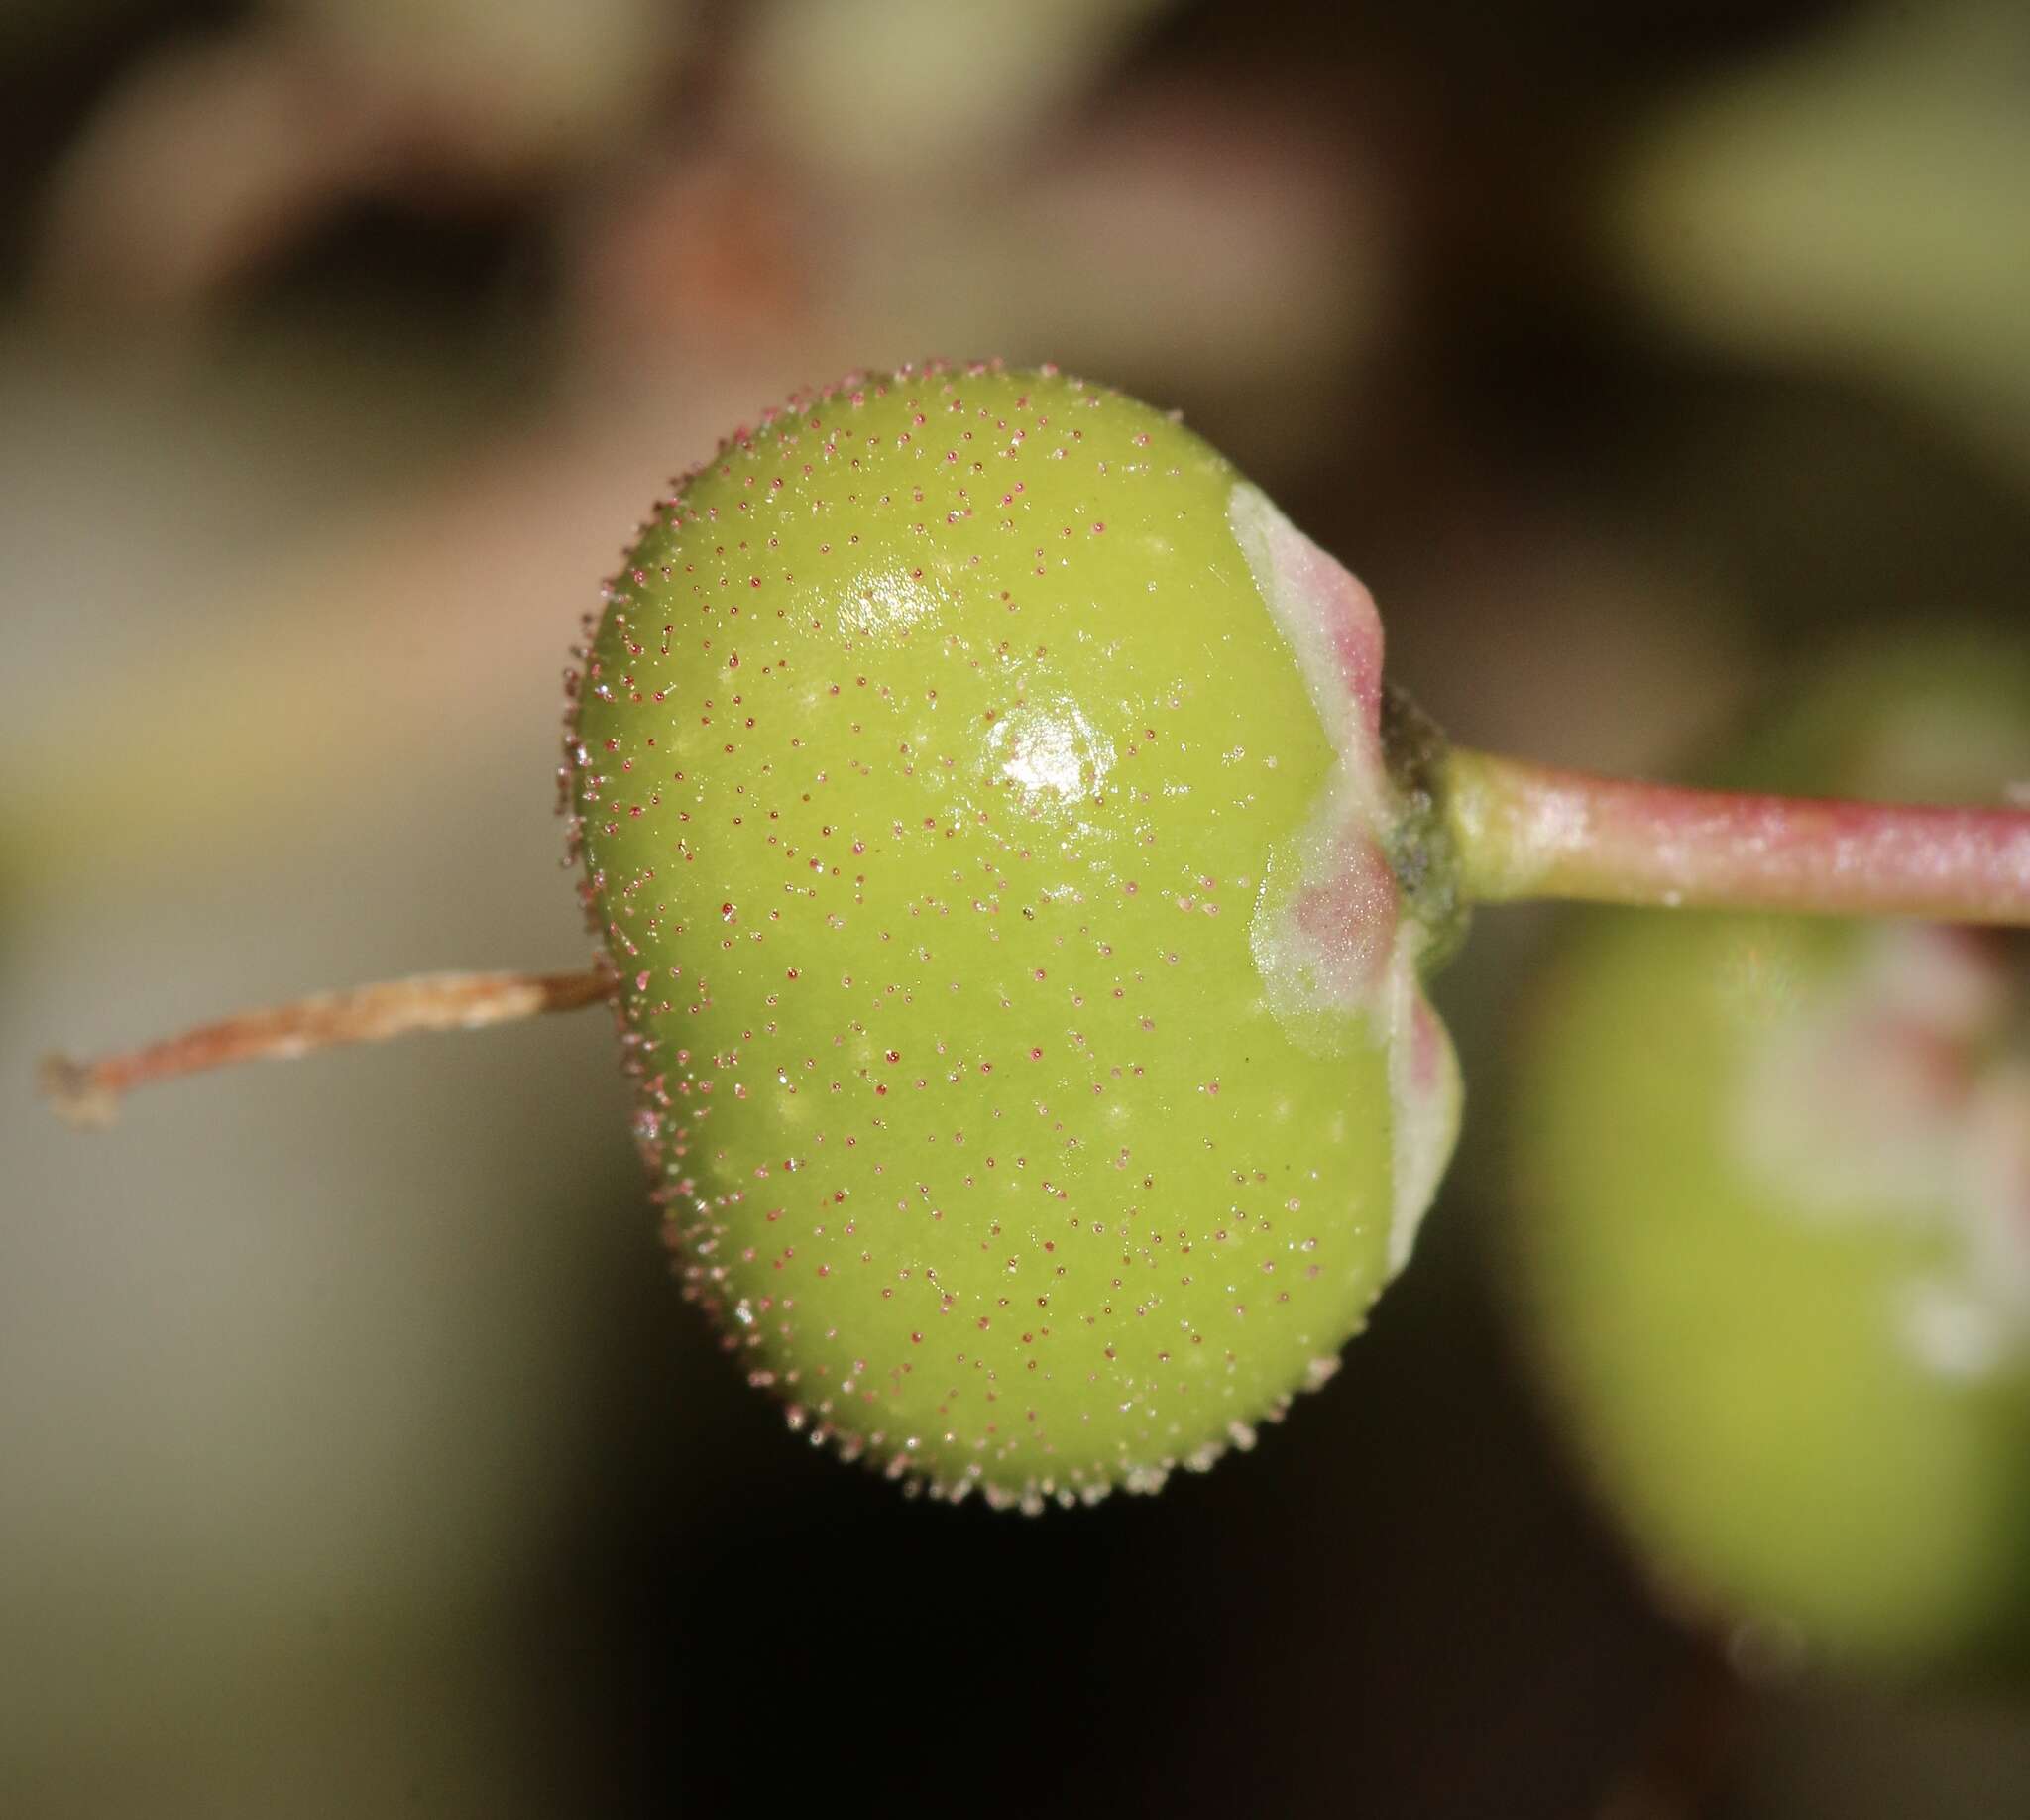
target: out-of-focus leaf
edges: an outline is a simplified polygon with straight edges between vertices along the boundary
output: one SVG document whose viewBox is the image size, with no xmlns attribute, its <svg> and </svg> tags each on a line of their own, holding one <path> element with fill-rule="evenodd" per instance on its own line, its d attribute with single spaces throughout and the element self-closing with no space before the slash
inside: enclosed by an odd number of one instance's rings
<svg viewBox="0 0 2030 1820">
<path fill-rule="evenodd" d="M 1955 421 L 2030 479 L 2030 10 L 2013 4 L 1960 3 L 1883 9 L 1837 38 L 1815 41 L 1785 59 L 1705 92 L 1664 118 L 1629 170 L 1619 227 L 1630 264 L 1656 306 L 1685 328 L 1741 348 L 1876 377 Z"/>
<path fill-rule="evenodd" d="M 1165 0 L 979 0 L 958 7 L 945 0 L 877 0 L 847 7 L 833 0 L 780 0 L 759 14 L 751 54 L 755 97 L 772 137 L 852 179 L 913 186 L 936 181 L 955 160 L 972 169 L 1020 145 L 1046 117 L 1088 82 L 1142 20 L 1162 10 Z"/>
</svg>

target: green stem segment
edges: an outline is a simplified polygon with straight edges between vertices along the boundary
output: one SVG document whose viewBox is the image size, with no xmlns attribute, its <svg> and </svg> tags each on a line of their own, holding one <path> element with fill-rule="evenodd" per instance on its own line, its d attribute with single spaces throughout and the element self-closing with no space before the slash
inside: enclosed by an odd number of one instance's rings
<svg viewBox="0 0 2030 1820">
<path fill-rule="evenodd" d="M 1484 902 L 1568 898 L 1633 905 L 1915 918 L 1950 922 L 2030 927 L 2030 810 L 1918 806 L 1719 792 L 1609 778 L 1454 747 L 1443 765 L 1445 814 L 1458 863 L 1462 896 Z"/>
</svg>

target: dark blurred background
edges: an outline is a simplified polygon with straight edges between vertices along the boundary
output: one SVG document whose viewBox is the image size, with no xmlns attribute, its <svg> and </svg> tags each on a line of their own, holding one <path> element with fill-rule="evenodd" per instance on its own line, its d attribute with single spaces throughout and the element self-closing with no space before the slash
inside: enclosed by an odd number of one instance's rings
<svg viewBox="0 0 2030 1820">
<path fill-rule="evenodd" d="M 1512 1001 L 1547 920 L 1491 914 L 1439 989 L 1470 1082 L 1462 1155 L 1417 1255 L 1337 1377 L 1250 1454 L 1147 1499 L 1030 1521 L 917 1504 L 794 1440 L 678 1300 L 637 1172 L 611 1035 L 597 1016 L 191 1082 L 137 1101 L 110 1135 L 72 1137 L 32 1102 L 35 1054 L 125 1043 L 237 1004 L 434 967 L 574 967 L 587 951 L 550 805 L 565 647 L 661 481 L 794 386 L 930 354 L 1046 359 L 1179 407 L 1374 587 L 1398 675 L 1463 739 L 1602 768 L 1681 769 L 1771 671 L 1875 621 L 2021 615 L 2030 593 L 2030 17 L 2020 5 L 1466 0 L 1408 5 L 1138 0 L 9 0 L 0 19 L 0 517 L 7 640 L 0 809 L 0 1812 L 10 1816 L 687 1813 L 847 1808 L 1012 1813 L 1950 1817 L 2030 1814 L 2030 1710 L 1999 1696 L 1893 1695 L 1807 1676 L 1731 1689 L 1719 1641 L 1674 1628 L 1587 1500 L 1514 1343 L 1501 1264 L 1506 1183 L 1490 1106 Z"/>
</svg>

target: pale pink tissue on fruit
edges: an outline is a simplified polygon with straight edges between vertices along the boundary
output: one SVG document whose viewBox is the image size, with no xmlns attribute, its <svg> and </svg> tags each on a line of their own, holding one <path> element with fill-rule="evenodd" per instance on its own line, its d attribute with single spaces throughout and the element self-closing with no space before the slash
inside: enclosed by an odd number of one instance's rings
<svg viewBox="0 0 2030 1820">
<path fill-rule="evenodd" d="M 1244 483 L 1235 487 L 1229 501 L 1228 521 L 1265 604 L 1289 643 L 1336 763 L 1303 832 L 1272 852 L 1252 934 L 1254 951 L 1272 1006 L 1288 1021 L 1326 1011 L 1368 1014 L 1380 1024 L 1397 931 L 1397 888 L 1378 836 L 1389 824 L 1390 793 L 1382 758 L 1379 726 L 1382 641 L 1379 618 L 1366 588 L 1301 533 L 1260 492 Z"/>
<path fill-rule="evenodd" d="M 1426 932 L 1399 916 L 1398 888 L 1383 843 L 1398 816 L 1381 741 L 1383 633 L 1373 598 L 1355 576 L 1294 526 L 1263 494 L 1243 482 L 1229 498 L 1228 520 L 1267 607 L 1292 648 L 1312 704 L 1338 760 L 1303 833 L 1272 853 L 1250 937 L 1269 1006 L 1295 1037 L 1331 1044 L 1330 1014 L 1360 1016 L 1389 1053 L 1394 1199 L 1389 1251 L 1392 1272 L 1402 1269 L 1454 1146 L 1462 1085 L 1450 1039 L 1423 994 L 1417 965 Z"/>
<path fill-rule="evenodd" d="M 1814 1008 L 1752 1037 L 1734 1119 L 1736 1151 L 1745 1167 L 1779 1190 L 1783 1202 L 1828 1225 L 1897 1223 L 1927 1227 L 1941 1242 L 1938 1254 L 1906 1282 L 1890 1316 L 1918 1361 L 1949 1378 L 1974 1379 L 2017 1366 L 2030 1348 L 2030 1070 L 2007 1051 L 2010 979 L 2004 953 L 1986 936 L 1913 923 L 1890 923 L 1859 936 L 1854 965 Z"/>
<path fill-rule="evenodd" d="M 1416 966 L 1420 932 L 1409 927 L 1399 937 L 1391 972 L 1395 981 L 1390 1036 L 1390 1083 L 1395 1127 L 1393 1135 L 1393 1212 L 1390 1239 L 1390 1264 L 1392 1276 L 1408 1263 L 1418 1228 L 1448 1165 L 1458 1132 L 1463 1092 L 1462 1078 L 1450 1037 L 1422 992 Z"/>
<path fill-rule="evenodd" d="M 1385 977 L 1397 931 L 1397 884 L 1386 857 L 1347 804 L 1335 804 L 1332 823 L 1307 844 L 1301 872 L 1303 883 L 1282 915 L 1287 946 L 1302 958 L 1314 990 L 1328 1003 L 1356 1010 L 1371 1006 Z"/>
<path fill-rule="evenodd" d="M 1381 826 L 1387 792 L 1380 734 L 1383 654 L 1382 623 L 1371 594 L 1354 575 L 1301 532 L 1257 488 L 1237 483 L 1229 501 L 1228 521 L 1265 601 L 1297 656 L 1308 692 L 1327 735 L 1360 793 L 1370 828 Z"/>
</svg>

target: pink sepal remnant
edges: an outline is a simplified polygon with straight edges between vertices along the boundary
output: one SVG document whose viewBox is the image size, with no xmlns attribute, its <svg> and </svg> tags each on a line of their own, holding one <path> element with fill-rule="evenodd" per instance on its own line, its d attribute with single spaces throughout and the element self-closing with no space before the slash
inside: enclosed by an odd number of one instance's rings
<svg viewBox="0 0 2030 1820">
<path fill-rule="evenodd" d="M 1337 560 L 1298 530 L 1260 491 L 1244 483 L 1235 487 L 1228 509 L 1229 523 L 1273 617 L 1289 642 L 1328 739 L 1339 754 L 1343 780 L 1358 797 L 1370 832 L 1392 821 L 1380 731 L 1384 646 L 1381 618 L 1369 590 Z"/>
<path fill-rule="evenodd" d="M 1405 912 L 1387 849 L 1401 810 L 1386 767 L 1380 727 L 1384 645 L 1380 616 L 1366 586 L 1298 529 L 1259 491 L 1243 483 L 1231 495 L 1227 517 L 1267 607 L 1289 643 L 1323 731 L 1338 757 L 1304 830 L 1275 851 L 1250 932 L 1267 1003 L 1295 1038 L 1330 1045 L 1349 1019 L 1360 1021 L 1389 1054 L 1394 1196 L 1390 1240 L 1391 1272 L 1402 1269 L 1454 1146 L 1462 1098 L 1459 1071 L 1449 1038 L 1422 990 L 1418 965 L 1427 932 Z"/>
<path fill-rule="evenodd" d="M 1422 991 L 1417 952 L 1422 940 L 1412 924 L 1399 936 L 1392 964 L 1389 1036 L 1391 1097 L 1395 1123 L 1393 1156 L 1394 1211 L 1390 1236 L 1390 1265 L 1392 1276 L 1408 1263 L 1421 1219 L 1434 1196 L 1450 1159 L 1458 1133 L 1464 1085 L 1450 1036 Z"/>
</svg>

